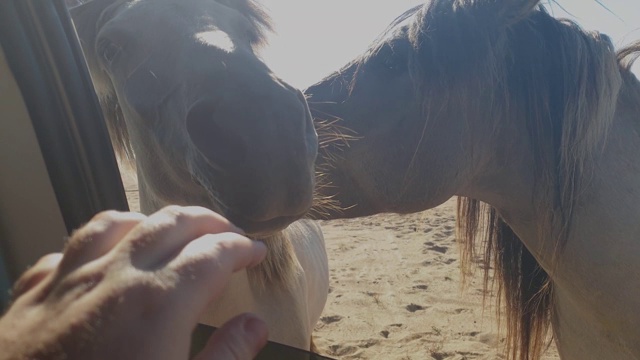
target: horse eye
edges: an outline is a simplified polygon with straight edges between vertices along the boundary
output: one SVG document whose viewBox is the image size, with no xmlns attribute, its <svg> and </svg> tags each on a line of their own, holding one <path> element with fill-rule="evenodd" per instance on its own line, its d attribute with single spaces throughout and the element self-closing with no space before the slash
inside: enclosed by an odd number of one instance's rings
<svg viewBox="0 0 640 360">
<path fill-rule="evenodd" d="M 111 65 L 111 64 L 122 50 L 122 48 L 109 40 L 101 40 L 98 45 L 98 54 L 105 63 L 107 65 Z"/>
</svg>

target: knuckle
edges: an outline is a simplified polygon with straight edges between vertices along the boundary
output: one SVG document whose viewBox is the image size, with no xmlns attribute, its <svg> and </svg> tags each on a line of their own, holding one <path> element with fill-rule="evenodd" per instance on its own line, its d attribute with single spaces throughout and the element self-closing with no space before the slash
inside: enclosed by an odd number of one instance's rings
<svg viewBox="0 0 640 360">
<path fill-rule="evenodd" d="M 184 211 L 185 207 L 184 207 L 177 205 L 169 205 L 164 207 L 158 212 L 160 212 L 168 214 L 176 214 L 180 213 Z"/>
<path fill-rule="evenodd" d="M 228 263 L 234 256 L 233 252 L 234 242 L 226 234 L 209 234 L 201 237 L 188 245 L 182 252 L 182 264 L 180 272 L 183 276 L 193 273 L 210 274 L 215 274 L 222 271 L 227 272 Z"/>
<path fill-rule="evenodd" d="M 171 221 L 177 225 L 181 225 L 204 218 L 210 221 L 224 222 L 224 218 L 220 215 L 213 211 L 204 207 L 196 206 L 187 206 L 169 205 L 160 210 L 162 214 L 168 217 Z"/>
<path fill-rule="evenodd" d="M 203 237 L 203 241 L 210 241 L 213 247 L 212 256 L 218 256 L 223 258 L 227 258 L 232 256 L 238 246 L 238 244 L 246 239 L 242 236 L 237 234 L 228 232 L 228 233 L 213 234 L 209 234 Z"/>
<path fill-rule="evenodd" d="M 36 263 L 18 278 L 11 292 L 14 299 L 32 288 L 55 270 L 59 263 L 61 258 L 61 254 L 48 254 L 39 259 Z"/>
<path fill-rule="evenodd" d="M 92 243 L 101 239 L 110 232 L 113 226 L 119 222 L 112 218 L 103 218 L 99 219 L 93 220 L 81 228 L 73 232 L 67 242 L 64 250 L 65 256 L 70 256 L 77 251 Z"/>
<path fill-rule="evenodd" d="M 98 214 L 89 222 L 73 233 L 71 238 L 82 237 L 91 237 L 106 233 L 113 227 L 139 221 L 136 217 L 131 217 L 124 213 L 112 210 L 105 211 Z"/>
<path fill-rule="evenodd" d="M 108 210 L 100 213 L 95 216 L 90 223 L 94 222 L 102 224 L 107 227 L 115 225 L 124 224 L 137 223 L 145 219 L 147 217 L 141 213 L 131 212 L 123 212 L 112 210 Z"/>
<path fill-rule="evenodd" d="M 177 225 L 181 225 L 192 220 L 193 216 L 186 207 L 175 205 L 169 205 L 160 210 L 159 213 L 166 221 Z"/>
<path fill-rule="evenodd" d="M 221 270 L 223 266 L 221 262 L 224 257 L 224 249 L 225 245 L 221 245 L 217 243 L 208 246 L 209 249 L 199 246 L 190 248 L 191 254 L 188 255 L 186 263 L 189 264 L 195 268 L 200 269 L 203 273 L 213 274 Z"/>
<path fill-rule="evenodd" d="M 246 245 L 253 241 L 241 235 L 232 232 L 220 233 L 216 242 L 216 253 L 220 254 L 220 256 L 225 258 L 234 257 L 234 255 L 240 252 L 244 252 L 246 250 L 240 250 L 245 248 Z"/>
<path fill-rule="evenodd" d="M 191 256 L 194 263 L 204 267 L 209 271 L 219 271 L 223 266 L 223 261 L 227 261 L 236 258 L 238 241 L 243 241 L 245 238 L 234 233 L 222 233 L 220 234 L 208 234 L 200 238 L 197 245 L 203 244 L 200 246 L 194 246 Z"/>
<path fill-rule="evenodd" d="M 14 290 L 16 288 L 22 287 L 26 284 L 31 283 L 34 279 L 38 278 L 44 274 L 49 272 L 45 270 L 45 269 L 33 267 L 19 277 L 15 284 Z"/>
<path fill-rule="evenodd" d="M 62 254 L 58 253 L 53 253 L 45 255 L 38 260 L 34 266 L 34 267 L 39 266 L 43 266 L 48 268 L 55 267 L 62 257 Z"/>
<path fill-rule="evenodd" d="M 107 210 L 99 213 L 94 216 L 91 220 L 92 221 L 116 221 L 121 218 L 124 214 L 115 210 Z"/>
</svg>

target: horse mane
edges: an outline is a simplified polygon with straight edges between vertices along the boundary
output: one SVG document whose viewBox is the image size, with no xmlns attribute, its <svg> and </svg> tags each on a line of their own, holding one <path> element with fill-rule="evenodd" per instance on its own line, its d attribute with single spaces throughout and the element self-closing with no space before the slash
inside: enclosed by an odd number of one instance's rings
<svg viewBox="0 0 640 360">
<path fill-rule="evenodd" d="M 295 257 L 295 252 L 289 236 L 289 228 L 269 236 L 263 239 L 255 239 L 263 242 L 267 248 L 267 255 L 266 259 L 254 267 L 247 270 L 247 273 L 252 284 L 257 287 L 253 291 L 260 292 L 275 286 L 285 289 L 289 286 L 296 283 L 297 271 L 297 261 Z"/>
<path fill-rule="evenodd" d="M 415 49 L 409 60 L 409 70 L 421 94 L 426 121 L 434 121 L 439 111 L 445 107 L 471 124 L 473 119 L 486 119 L 493 135 L 499 134 L 501 121 L 524 121 L 532 144 L 535 178 L 534 191 L 536 221 L 541 244 L 552 247 L 554 267 L 570 234 L 574 209 L 591 177 L 593 160 L 603 148 L 614 117 L 622 82 L 621 71 L 630 66 L 627 59 L 640 49 L 640 44 L 621 50 L 617 57 L 609 38 L 598 33 L 587 32 L 571 21 L 553 19 L 536 1 L 434 0 L 417 11 L 409 29 L 409 38 Z M 468 270 L 479 246 L 483 254 L 485 297 L 491 285 L 497 286 L 498 316 L 503 301 L 506 309 L 506 352 L 509 359 L 529 360 L 539 358 L 548 335 L 553 308 L 553 285 L 548 275 L 531 254 L 543 249 L 528 249 L 495 208 L 475 199 L 460 197 L 458 201 L 458 233 L 462 248 L 462 270 Z M 490 268 L 495 268 L 496 276 L 491 280 Z"/>
</svg>

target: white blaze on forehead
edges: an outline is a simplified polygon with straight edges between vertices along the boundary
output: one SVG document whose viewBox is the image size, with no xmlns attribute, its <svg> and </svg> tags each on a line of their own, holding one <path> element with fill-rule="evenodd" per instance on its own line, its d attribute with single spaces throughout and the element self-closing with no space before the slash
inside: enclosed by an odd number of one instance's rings
<svg viewBox="0 0 640 360">
<path fill-rule="evenodd" d="M 198 40 L 204 44 L 218 48 L 229 53 L 230 53 L 235 49 L 235 45 L 227 33 L 217 29 L 206 31 L 198 33 L 195 35 Z"/>
</svg>

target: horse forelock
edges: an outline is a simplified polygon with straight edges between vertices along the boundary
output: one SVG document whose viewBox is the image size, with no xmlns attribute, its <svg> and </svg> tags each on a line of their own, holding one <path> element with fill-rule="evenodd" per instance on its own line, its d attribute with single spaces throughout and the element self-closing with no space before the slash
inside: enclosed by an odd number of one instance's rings
<svg viewBox="0 0 640 360">
<path fill-rule="evenodd" d="M 214 0 L 236 10 L 249 20 L 251 24 L 251 28 L 250 39 L 253 45 L 258 47 L 267 43 L 267 33 L 273 30 L 273 25 L 270 17 L 258 2 L 254 0 Z"/>
<path fill-rule="evenodd" d="M 497 16 L 485 7 L 499 2 L 464 0 L 457 1 L 435 0 L 420 9 L 410 25 L 408 35 L 415 50 L 409 62 L 410 71 L 423 102 L 424 122 L 433 121 L 444 109 L 471 124 L 480 117 L 494 122 L 492 136 L 499 136 L 500 122 L 522 119 L 532 142 L 535 172 L 539 177 L 535 179 L 536 211 L 541 243 L 551 247 L 552 252 L 559 254 L 569 236 L 574 208 L 590 178 L 594 159 L 605 146 L 608 131 L 613 121 L 621 85 L 620 67 L 611 43 L 606 36 L 585 31 L 570 21 L 553 19 L 534 1 L 521 1 L 521 7 L 505 10 L 503 16 Z M 485 290 L 489 285 L 489 268 L 496 268 L 498 291 L 505 296 L 507 335 L 506 347 L 509 358 L 525 360 L 539 357 L 546 339 L 551 317 L 553 293 L 549 277 L 494 208 L 472 199 L 460 198 L 458 208 L 458 230 L 463 244 L 463 264 L 470 264 L 476 243 L 483 246 L 485 267 Z M 637 43 L 634 49 L 621 52 L 620 61 L 631 58 L 640 47 Z"/>
</svg>

